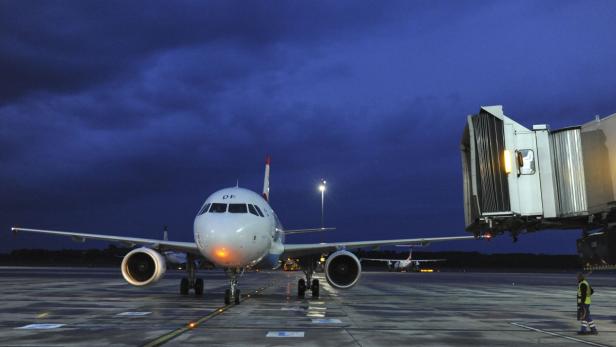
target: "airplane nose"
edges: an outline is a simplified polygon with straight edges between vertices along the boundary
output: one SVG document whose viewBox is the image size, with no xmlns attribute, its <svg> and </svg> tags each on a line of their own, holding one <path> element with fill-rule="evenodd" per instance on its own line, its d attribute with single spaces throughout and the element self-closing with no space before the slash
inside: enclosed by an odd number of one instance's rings
<svg viewBox="0 0 616 347">
<path fill-rule="evenodd" d="M 210 215 L 198 222 L 197 230 L 198 237 L 202 254 L 216 265 L 224 267 L 242 267 L 252 263 L 262 256 L 260 251 L 255 243 L 257 239 L 257 230 L 256 226 L 239 218 L 226 215 Z"/>
</svg>

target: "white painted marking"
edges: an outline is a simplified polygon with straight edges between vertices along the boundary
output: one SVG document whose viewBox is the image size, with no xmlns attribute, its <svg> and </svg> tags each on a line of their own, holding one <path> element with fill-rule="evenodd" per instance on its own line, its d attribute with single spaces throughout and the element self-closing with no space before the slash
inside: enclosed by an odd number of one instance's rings
<svg viewBox="0 0 616 347">
<path fill-rule="evenodd" d="M 315 317 L 319 317 L 321 318 L 325 317 L 325 314 L 321 313 L 309 313 L 305 315 L 310 318 Z"/>
<path fill-rule="evenodd" d="M 312 319 L 312 323 L 315 324 L 338 324 L 342 323 L 341 320 L 337 319 Z"/>
<path fill-rule="evenodd" d="M 306 310 L 298 307 L 281 307 L 280 310 L 287 311 L 302 311 L 302 312 Z"/>
<path fill-rule="evenodd" d="M 144 312 L 132 311 L 128 311 L 126 312 L 118 313 L 117 316 L 145 316 L 150 314 L 152 312 Z"/>
<path fill-rule="evenodd" d="M 327 308 L 325 307 L 309 306 L 308 309 L 311 310 L 327 310 Z"/>
<path fill-rule="evenodd" d="M 31 330 L 41 330 L 56 329 L 66 325 L 64 324 L 51 324 L 47 323 L 49 324 L 31 324 L 20 327 L 14 328 L 16 329 Z"/>
<path fill-rule="evenodd" d="M 510 324 L 526 329 L 558 337 L 585 344 L 598 347 L 609 347 L 611 346 L 596 343 L 579 339 L 556 333 L 532 327 L 526 325 L 513 322 L 510 322 Z"/>
<path fill-rule="evenodd" d="M 266 337 L 304 337 L 304 332 L 302 331 L 271 331 L 267 333 Z"/>
</svg>

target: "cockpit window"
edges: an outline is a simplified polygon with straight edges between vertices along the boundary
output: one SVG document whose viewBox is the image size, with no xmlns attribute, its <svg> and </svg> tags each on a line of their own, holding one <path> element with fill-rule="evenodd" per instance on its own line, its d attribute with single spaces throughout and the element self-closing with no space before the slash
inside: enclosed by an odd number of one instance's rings
<svg viewBox="0 0 616 347">
<path fill-rule="evenodd" d="M 256 209 L 255 210 L 255 206 L 251 204 L 248 204 L 248 208 L 250 213 L 255 215 L 258 216 L 259 216 L 259 215 Z"/>
<path fill-rule="evenodd" d="M 228 212 L 231 213 L 247 213 L 248 211 L 246 205 L 247 204 L 229 204 L 229 207 Z"/>
<path fill-rule="evenodd" d="M 261 217 L 264 217 L 264 215 L 261 210 L 257 205 L 254 205 L 258 213 Z"/>
<path fill-rule="evenodd" d="M 216 203 L 212 203 L 209 212 L 212 213 L 222 213 L 226 212 L 227 208 L 227 204 Z"/>
<path fill-rule="evenodd" d="M 198 215 L 202 215 L 204 213 L 209 209 L 210 205 L 210 203 L 208 203 L 204 205 L 198 213 Z"/>
</svg>

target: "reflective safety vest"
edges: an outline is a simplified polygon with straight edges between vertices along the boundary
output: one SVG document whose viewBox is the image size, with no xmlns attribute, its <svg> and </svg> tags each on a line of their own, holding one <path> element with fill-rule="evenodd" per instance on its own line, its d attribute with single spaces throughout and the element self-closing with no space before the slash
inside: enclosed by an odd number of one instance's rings
<svg viewBox="0 0 616 347">
<path fill-rule="evenodd" d="M 581 303 L 582 295 L 581 289 L 581 285 L 584 284 L 586 285 L 586 294 L 585 301 L 582 303 L 587 305 L 591 304 L 591 296 L 592 290 L 590 285 L 587 280 L 582 280 L 584 281 L 579 282 L 578 286 L 577 299 L 578 304 Z"/>
</svg>

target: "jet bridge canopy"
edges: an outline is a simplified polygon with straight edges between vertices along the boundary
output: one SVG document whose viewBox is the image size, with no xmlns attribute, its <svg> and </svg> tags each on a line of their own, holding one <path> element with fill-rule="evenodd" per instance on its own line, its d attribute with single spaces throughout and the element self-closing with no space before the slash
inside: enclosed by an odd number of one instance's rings
<svg viewBox="0 0 616 347">
<path fill-rule="evenodd" d="M 547 125 L 534 125 L 530 130 L 505 115 L 501 106 L 480 107 L 479 113 L 468 116 L 461 140 L 461 148 L 465 219 L 467 230 L 476 234 L 510 232 L 516 238 L 519 233 L 547 229 L 582 229 L 582 237 L 577 243 L 578 254 L 588 269 L 616 268 L 616 114 L 603 118 L 598 118 L 585 124 L 552 131 Z"/>
<path fill-rule="evenodd" d="M 553 131 L 546 125 L 534 125 L 530 130 L 505 115 L 501 106 L 480 107 L 479 113 L 468 116 L 461 142 L 461 148 L 464 194 L 465 221 L 467 230 L 477 233 L 487 231 L 496 232 L 511 231 L 516 233 L 549 228 L 590 228 L 603 225 L 612 218 L 616 207 L 616 130 L 616 115 L 592 121 L 582 125 Z"/>
</svg>

